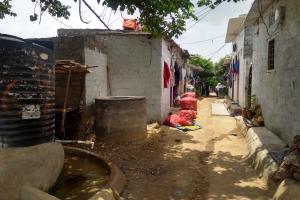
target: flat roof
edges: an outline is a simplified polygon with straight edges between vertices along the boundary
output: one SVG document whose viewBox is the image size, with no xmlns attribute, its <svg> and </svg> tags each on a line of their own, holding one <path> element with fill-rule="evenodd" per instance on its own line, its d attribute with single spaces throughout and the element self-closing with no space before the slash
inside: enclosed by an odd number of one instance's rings
<svg viewBox="0 0 300 200">
<path fill-rule="evenodd" d="M 71 33 L 71 32 L 75 33 L 78 32 L 86 34 L 110 34 L 133 35 L 145 35 L 150 36 L 153 34 L 146 32 L 139 31 L 123 30 L 116 30 L 98 29 L 58 29 L 57 32 L 58 36 L 63 36 L 65 34 Z"/>
<path fill-rule="evenodd" d="M 226 36 L 225 42 L 228 43 L 230 43 L 234 41 L 234 40 L 241 31 L 244 26 L 244 22 L 246 18 L 246 15 L 241 15 L 238 17 L 229 19 L 227 31 Z"/>
</svg>

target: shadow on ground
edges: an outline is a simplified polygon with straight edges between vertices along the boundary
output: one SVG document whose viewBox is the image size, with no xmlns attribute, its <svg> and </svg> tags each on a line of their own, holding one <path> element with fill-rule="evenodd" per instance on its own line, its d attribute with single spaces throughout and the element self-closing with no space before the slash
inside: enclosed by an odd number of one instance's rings
<svg viewBox="0 0 300 200">
<path fill-rule="evenodd" d="M 113 144 L 97 142 L 93 151 L 98 153 L 105 159 L 114 162 L 124 173 L 128 180 L 127 186 L 121 195 L 124 199 L 147 200 L 198 200 L 213 199 L 217 200 L 234 199 L 258 199 L 262 200 L 266 199 L 270 199 L 268 191 L 257 177 L 253 170 L 244 160 L 246 143 L 236 128 L 234 119 L 227 117 L 217 117 L 211 116 L 211 110 L 210 106 L 217 98 L 204 98 L 198 102 L 198 110 L 199 114 L 197 122 L 204 126 L 202 130 L 186 133 L 181 132 L 176 129 L 163 126 L 155 126 L 150 130 L 148 130 L 148 139 L 144 141 L 119 144 Z"/>
</svg>

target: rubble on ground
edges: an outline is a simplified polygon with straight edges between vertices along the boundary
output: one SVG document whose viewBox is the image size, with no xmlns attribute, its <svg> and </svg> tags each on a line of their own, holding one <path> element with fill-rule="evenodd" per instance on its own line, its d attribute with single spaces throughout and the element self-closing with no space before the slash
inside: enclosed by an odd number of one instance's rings
<svg viewBox="0 0 300 200">
<path fill-rule="evenodd" d="M 278 180 L 282 180 L 286 178 L 291 178 L 295 180 L 300 181 L 300 135 L 298 135 L 294 137 L 294 141 L 292 146 L 288 152 L 285 156 L 283 161 L 278 170 L 274 175 L 274 179 Z"/>
</svg>

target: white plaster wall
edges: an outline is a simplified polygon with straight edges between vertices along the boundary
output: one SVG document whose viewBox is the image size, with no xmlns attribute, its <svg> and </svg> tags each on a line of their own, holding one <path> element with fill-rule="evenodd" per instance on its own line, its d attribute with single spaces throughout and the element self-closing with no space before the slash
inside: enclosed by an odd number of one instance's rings
<svg viewBox="0 0 300 200">
<path fill-rule="evenodd" d="M 58 36 L 75 36 L 82 35 L 86 36 L 91 35 L 95 35 L 95 44 L 107 55 L 108 75 L 108 94 L 115 96 L 147 96 L 148 121 L 162 121 L 165 114 L 162 114 L 162 102 L 167 102 L 167 91 L 163 92 L 162 49 L 162 38 L 154 38 L 150 34 L 144 33 L 124 33 L 116 31 L 108 33 L 101 30 L 93 29 L 58 29 Z M 167 107 L 164 106 L 164 112 Z M 163 95 L 165 100 L 162 101 Z"/>
<path fill-rule="evenodd" d="M 234 42 L 237 46 L 237 52 L 233 53 L 232 56 L 234 57 L 237 55 L 239 55 L 240 66 L 239 70 L 239 74 L 235 76 L 234 81 L 234 96 L 232 96 L 232 88 L 229 89 L 229 94 L 232 99 L 239 104 L 240 107 L 243 108 L 247 106 L 247 97 L 248 87 L 247 89 L 248 84 L 248 80 L 249 72 L 251 61 L 248 59 L 244 57 L 244 30 L 242 30 L 236 38 Z"/>
<path fill-rule="evenodd" d="M 166 88 L 164 88 L 163 79 L 162 77 L 161 83 L 163 84 L 161 86 L 162 88 L 161 108 L 161 117 L 163 120 L 167 116 L 170 111 L 170 95 L 171 91 L 170 87 Z M 167 44 L 163 39 L 162 44 L 162 51 L 161 62 L 162 76 L 163 78 L 164 68 L 164 62 L 166 62 L 169 66 L 170 68 L 171 64 L 171 58 L 172 56 L 168 48 L 168 46 Z"/>
<path fill-rule="evenodd" d="M 95 98 L 108 96 L 107 75 L 107 56 L 96 49 L 94 50 L 85 47 L 84 52 L 85 60 L 85 64 L 91 66 L 98 66 L 94 68 L 89 69 L 93 72 L 86 74 L 85 90 L 86 96 L 85 94 L 86 105 L 93 105 L 95 101 Z"/>
<path fill-rule="evenodd" d="M 234 89 L 233 99 L 237 104 L 238 102 L 238 88 L 239 80 L 238 82 L 239 78 L 239 74 L 236 74 L 234 77 L 234 86 L 233 90 Z"/>
<path fill-rule="evenodd" d="M 299 15 L 300 11 L 300 0 L 282 0 L 268 8 L 264 15 L 265 21 L 268 22 L 268 15 L 272 9 L 276 9 L 279 5 L 286 6 L 286 16 L 283 24 L 276 29 L 277 26 L 270 27 L 269 31 L 271 36 L 268 35 L 264 24 L 260 21 L 259 26 L 255 25 L 254 29 L 253 40 L 253 88 L 252 93 L 256 95 L 259 103 L 261 104 L 266 126 L 268 128 L 280 136 L 286 142 L 291 143 L 294 136 L 299 133 L 300 127 L 300 58 L 299 54 L 300 50 L 300 19 Z M 273 38 L 275 39 L 275 70 L 269 71 L 267 69 L 267 63 L 268 41 Z"/>
<path fill-rule="evenodd" d="M 105 52 L 108 56 L 107 62 L 108 66 L 108 90 L 112 96 L 147 96 L 148 121 L 162 121 L 161 109 L 162 89 L 162 73 L 161 54 L 162 44 L 161 39 L 154 39 L 147 35 L 131 35 L 121 34 L 109 35 L 97 35 L 95 39 L 103 44 Z"/>
<path fill-rule="evenodd" d="M 233 87 L 232 89 L 232 87 L 228 87 L 228 97 L 229 95 L 230 99 L 233 99 L 232 92 Z"/>
</svg>

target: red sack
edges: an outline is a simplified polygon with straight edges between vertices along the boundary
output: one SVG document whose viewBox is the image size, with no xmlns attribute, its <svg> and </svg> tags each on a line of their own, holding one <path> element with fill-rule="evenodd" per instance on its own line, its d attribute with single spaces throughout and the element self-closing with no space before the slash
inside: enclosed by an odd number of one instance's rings
<svg viewBox="0 0 300 200">
<path fill-rule="evenodd" d="M 189 97 L 196 98 L 196 93 L 192 92 L 188 92 L 186 93 L 185 93 L 181 96 L 184 98 L 185 97 Z"/>
<path fill-rule="evenodd" d="M 180 100 L 180 104 L 181 110 L 192 110 L 197 111 L 197 99 L 190 97 L 186 97 Z"/>
<path fill-rule="evenodd" d="M 191 119 L 189 119 L 185 117 L 180 117 L 179 115 L 179 119 L 178 117 L 177 121 L 180 126 L 189 126 L 193 125 L 193 120 Z"/>
<path fill-rule="evenodd" d="M 167 126 L 173 127 L 175 128 L 180 125 L 178 122 L 179 116 L 175 114 L 170 114 L 172 115 L 168 115 L 166 119 L 164 120 L 163 124 Z"/>
<path fill-rule="evenodd" d="M 197 112 L 192 110 L 181 110 L 179 114 L 179 117 L 183 117 L 192 121 L 192 120 L 196 119 L 197 115 Z"/>
<path fill-rule="evenodd" d="M 123 24 L 124 31 L 125 30 L 136 30 L 137 26 L 137 19 L 124 19 Z"/>
</svg>

